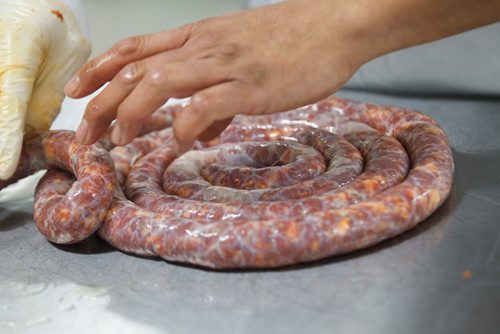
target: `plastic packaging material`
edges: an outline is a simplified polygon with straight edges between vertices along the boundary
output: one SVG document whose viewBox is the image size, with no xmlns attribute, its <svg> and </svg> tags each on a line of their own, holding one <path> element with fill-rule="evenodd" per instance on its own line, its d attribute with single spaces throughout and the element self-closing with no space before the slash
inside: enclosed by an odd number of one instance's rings
<svg viewBox="0 0 500 334">
<path fill-rule="evenodd" d="M 449 195 L 452 183 L 454 166 L 447 136 L 433 119 L 415 111 L 394 107 L 384 107 L 334 98 L 290 112 L 256 117 L 240 116 L 215 140 L 207 143 L 197 143 L 194 150 L 180 157 L 172 151 L 170 124 L 182 105 L 167 107 L 154 113 L 142 131 L 143 135 L 126 146 L 112 148 L 109 153 L 114 163 L 117 185 L 115 196 L 110 205 L 101 193 L 87 193 L 81 186 L 81 198 L 71 197 L 79 208 L 83 198 L 94 198 L 96 207 L 103 207 L 107 212 L 97 232 L 100 237 L 123 251 L 216 268 L 276 267 L 310 261 L 367 247 L 399 234 L 417 225 L 438 208 Z M 40 201 L 47 205 L 47 193 L 54 198 L 65 198 L 71 194 L 73 180 L 64 172 L 54 170 L 40 181 L 35 200 L 35 209 Z M 81 214 L 74 219 L 62 207 L 49 218 L 64 216 L 64 220 L 79 227 Z M 55 143 L 44 142 L 44 152 L 53 152 Z M 42 210 L 37 218 L 42 221 L 50 217 Z M 96 157 L 88 157 L 88 163 L 97 163 Z M 38 145 L 32 145 L 25 148 L 26 154 Z M 105 138 L 99 145 L 110 147 Z M 64 239 L 64 243 L 81 240 Z M 89 175 L 97 171 L 89 168 Z"/>
<path fill-rule="evenodd" d="M 90 52 L 90 43 L 82 30 L 81 25 L 71 9 L 64 2 L 51 0 L 0 0 L 0 66 L 0 179 L 4 180 L 12 176 L 18 161 L 24 132 L 43 131 L 49 129 L 60 108 L 64 96 L 63 91 L 64 85 L 78 68 L 84 63 Z M 77 1 L 69 1 L 74 8 L 79 8 Z"/>
</svg>

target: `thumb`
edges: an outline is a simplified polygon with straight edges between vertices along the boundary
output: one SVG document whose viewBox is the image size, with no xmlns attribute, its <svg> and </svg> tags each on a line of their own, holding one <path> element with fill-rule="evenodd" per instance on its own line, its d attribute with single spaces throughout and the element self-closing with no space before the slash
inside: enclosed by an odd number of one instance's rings
<svg viewBox="0 0 500 334">
<path fill-rule="evenodd" d="M 32 44 L 28 47 L 19 44 L 27 43 L 26 39 L 22 40 L 14 38 L 2 34 L 0 38 L 0 179 L 5 180 L 12 176 L 16 169 L 21 151 L 23 139 L 26 114 L 36 74 L 40 64 L 41 52 L 39 48 Z"/>
<path fill-rule="evenodd" d="M 26 132 L 43 131 L 48 130 L 57 116 L 61 108 L 61 105 L 64 98 L 63 89 L 63 85 L 57 85 L 55 82 L 48 85 L 42 85 L 40 88 L 36 82 L 28 107 L 26 118 L 25 128 Z"/>
</svg>

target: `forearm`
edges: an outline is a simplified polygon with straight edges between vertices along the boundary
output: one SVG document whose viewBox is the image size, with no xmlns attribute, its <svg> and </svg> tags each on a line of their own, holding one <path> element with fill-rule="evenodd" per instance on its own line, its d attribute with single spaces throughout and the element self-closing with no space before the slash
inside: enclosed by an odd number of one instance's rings
<svg viewBox="0 0 500 334">
<path fill-rule="evenodd" d="M 381 0 L 377 1 L 367 0 L 357 0 L 346 3 L 346 13 L 353 23 L 351 32 L 353 39 L 359 42 L 359 52 L 362 57 L 361 62 L 365 62 L 387 53 L 416 45 L 433 41 L 485 25 L 500 21 L 500 0 Z"/>
</svg>

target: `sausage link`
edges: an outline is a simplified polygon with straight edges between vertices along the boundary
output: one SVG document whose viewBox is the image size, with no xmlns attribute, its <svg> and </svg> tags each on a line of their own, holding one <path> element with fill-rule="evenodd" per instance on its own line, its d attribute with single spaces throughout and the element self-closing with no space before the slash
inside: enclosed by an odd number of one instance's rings
<svg viewBox="0 0 500 334">
<path fill-rule="evenodd" d="M 34 203 L 34 220 L 41 233 L 48 239 L 57 243 L 76 243 L 93 234 L 99 228 L 113 198 L 116 182 L 113 162 L 108 153 L 104 150 L 95 146 L 86 146 L 78 144 L 72 131 L 50 131 L 46 132 L 29 134 L 24 138 L 22 154 L 15 175 L 10 179 L 5 181 L 5 185 L 12 183 L 39 170 L 50 169 L 48 173 L 41 179 L 37 187 Z"/>
<path fill-rule="evenodd" d="M 173 149 L 171 124 L 183 105 L 162 108 L 150 117 L 141 131 L 142 136 L 125 146 L 115 147 L 105 137 L 99 145 L 83 146 L 76 144 L 73 132 L 61 131 L 27 135 L 18 169 L 12 179 L 0 183 L 0 188 L 40 169 L 50 169 L 36 188 L 34 215 L 39 230 L 50 240 L 60 243 L 79 242 L 96 231 L 101 238 L 123 251 L 216 268 L 276 267 L 310 261 L 367 247 L 404 232 L 425 219 L 442 204 L 449 194 L 452 184 L 454 165 L 447 136 L 432 118 L 412 110 L 351 101 L 335 97 L 294 111 L 262 116 L 236 116 L 232 123 L 217 139 L 204 143 L 196 143 L 194 150 L 178 158 Z M 109 154 L 99 146 L 110 149 Z"/>
<path fill-rule="evenodd" d="M 130 172 L 124 185 L 127 195 L 118 195 L 98 233 L 101 237 L 122 250 L 145 255 L 158 255 L 169 261 L 179 261 L 217 268 L 274 267 L 314 260 L 370 246 L 407 230 L 430 215 L 448 196 L 452 184 L 453 162 L 446 135 L 429 116 L 405 109 L 382 107 L 335 99 L 287 113 L 255 117 L 238 117 L 217 141 L 203 145 L 204 149 L 190 153 L 178 160 L 169 145 L 161 145 L 150 153 L 145 152 L 140 158 L 136 155 L 125 169 Z M 365 169 L 359 176 L 336 187 L 326 188 L 330 180 L 322 179 L 324 173 L 309 180 L 278 188 L 266 183 L 264 193 L 280 192 L 279 196 L 251 196 L 262 189 L 233 189 L 243 182 L 238 178 L 223 180 L 225 188 L 209 183 L 203 169 L 213 163 L 228 163 L 231 146 L 238 155 L 244 153 L 245 158 L 237 157 L 239 164 L 247 158 L 245 174 L 265 159 L 268 164 L 274 160 L 268 146 L 261 146 L 260 152 L 268 157 L 252 157 L 243 141 L 290 140 L 289 128 L 301 128 L 310 134 L 316 130 L 304 129 L 304 125 L 342 134 L 363 156 Z M 205 190 L 218 188 L 220 195 L 206 195 Z M 313 191 L 304 191 L 307 183 L 314 184 Z M 295 191 L 287 193 L 281 189 L 296 187 Z M 279 169 L 276 175 L 268 178 L 281 179 Z M 329 164 L 332 158 L 320 153 Z M 291 142 L 302 142 L 297 138 L 292 136 Z M 231 175 L 235 177 L 235 170 L 231 169 Z M 175 185 L 179 181 L 183 186 Z"/>
</svg>

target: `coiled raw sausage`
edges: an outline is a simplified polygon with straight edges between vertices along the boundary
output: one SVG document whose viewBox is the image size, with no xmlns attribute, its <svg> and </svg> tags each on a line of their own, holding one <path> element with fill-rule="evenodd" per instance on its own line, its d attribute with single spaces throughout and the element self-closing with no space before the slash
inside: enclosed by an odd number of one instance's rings
<svg viewBox="0 0 500 334">
<path fill-rule="evenodd" d="M 113 201 L 109 204 L 96 186 L 92 190 L 106 214 L 98 231 L 100 237 L 123 251 L 216 268 L 274 267 L 314 260 L 367 247 L 410 229 L 430 215 L 448 196 L 452 183 L 454 165 L 447 136 L 432 118 L 414 111 L 395 107 L 384 107 L 336 98 L 331 99 L 289 112 L 256 117 L 238 116 L 219 138 L 209 143 L 197 143 L 196 149 L 180 157 L 176 156 L 170 144 L 171 131 L 168 127 L 181 106 L 164 108 L 153 115 L 143 130 L 144 135 L 126 146 L 113 148 L 109 151 L 116 170 L 117 187 Z M 63 171 L 52 171 L 40 182 L 35 199 L 35 217 L 42 221 L 52 214 L 37 207 L 49 202 L 56 189 L 59 196 L 72 186 L 73 178 Z M 82 199 L 73 197 L 70 203 L 61 204 L 55 215 L 60 217 L 63 204 L 81 206 Z M 89 175 L 105 175 L 112 166 L 106 165 L 105 171 L 89 168 Z M 76 231 L 84 230 L 86 236 L 97 227 L 79 227 L 80 222 L 74 221 Z M 66 236 L 60 238 L 52 236 L 62 232 L 55 230 L 47 237 L 57 242 L 68 242 Z M 110 189 L 115 179 L 110 176 L 101 179 Z"/>
</svg>

